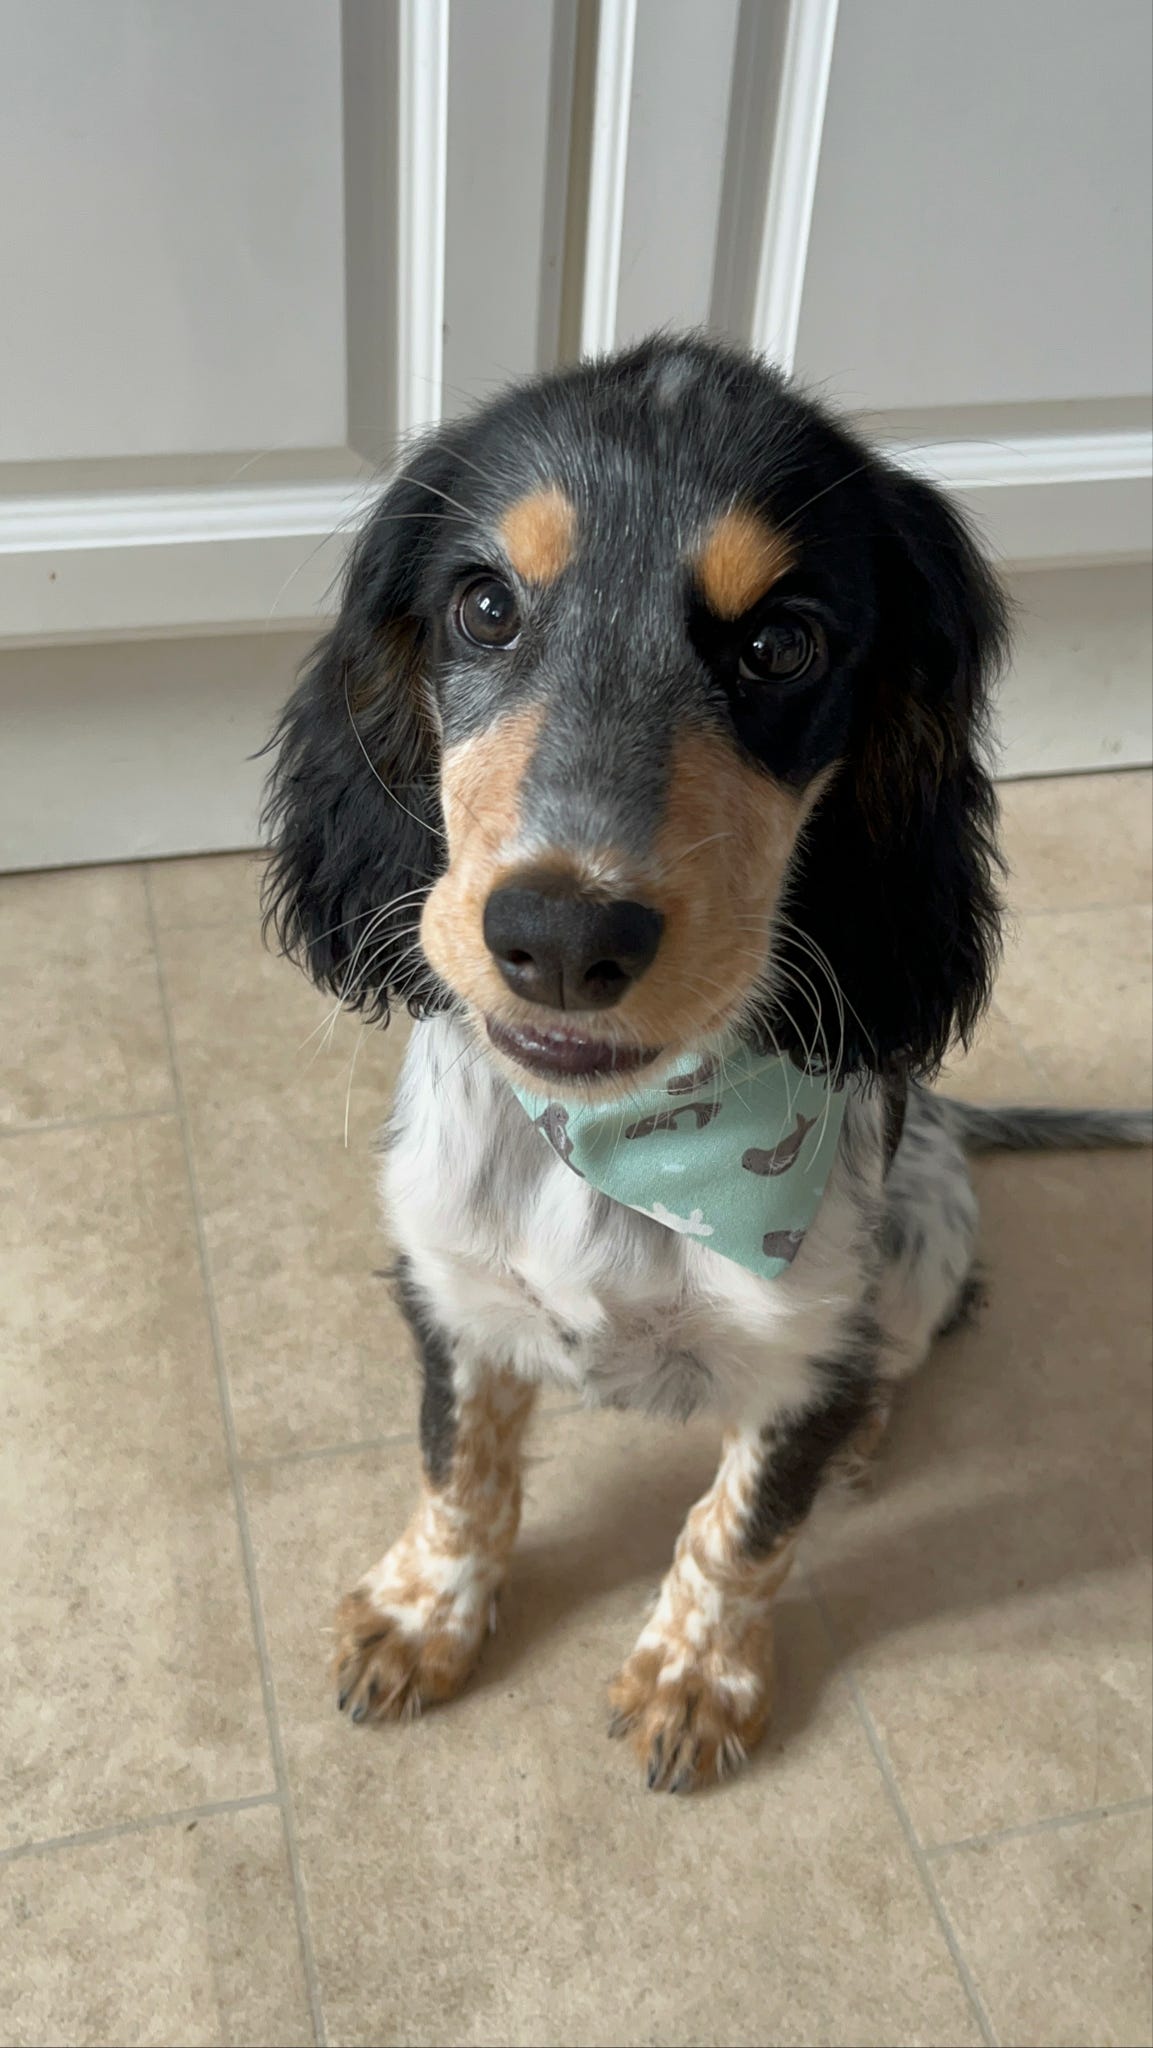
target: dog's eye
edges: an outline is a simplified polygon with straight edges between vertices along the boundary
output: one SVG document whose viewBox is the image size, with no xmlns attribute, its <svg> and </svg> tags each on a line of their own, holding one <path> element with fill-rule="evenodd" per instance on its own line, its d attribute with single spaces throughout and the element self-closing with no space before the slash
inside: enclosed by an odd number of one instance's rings
<svg viewBox="0 0 1153 2048">
<path fill-rule="evenodd" d="M 827 650 L 825 637 L 819 625 L 814 621 L 788 616 L 767 622 L 745 643 L 740 656 L 739 671 L 742 680 L 754 682 L 787 682 L 797 680 L 825 662 Z"/>
<path fill-rule="evenodd" d="M 475 579 L 466 585 L 456 600 L 455 615 L 457 626 L 465 638 L 481 648 L 508 648 L 514 644 L 520 632 L 520 617 L 515 595 L 509 585 L 497 577 L 486 575 Z"/>
</svg>

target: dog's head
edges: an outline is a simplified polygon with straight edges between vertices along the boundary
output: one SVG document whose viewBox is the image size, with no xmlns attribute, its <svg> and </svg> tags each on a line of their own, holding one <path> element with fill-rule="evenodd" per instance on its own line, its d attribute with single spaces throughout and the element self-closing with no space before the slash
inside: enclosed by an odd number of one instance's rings
<svg viewBox="0 0 1153 2048">
<path fill-rule="evenodd" d="M 274 838 L 267 903 L 283 944 L 349 1005 L 384 1018 L 393 999 L 419 1010 L 456 1003 L 516 1079 L 552 1093 L 612 1091 L 632 1072 L 740 1032 L 843 1070 L 931 1069 L 985 1003 L 997 933 L 992 791 L 980 760 L 986 685 L 1004 645 L 1004 603 L 960 519 L 931 488 L 888 466 L 760 363 L 702 342 L 664 340 L 521 387 L 418 447 L 368 522 L 348 568 L 339 618 L 317 651 L 282 721 L 268 810 Z"/>
</svg>

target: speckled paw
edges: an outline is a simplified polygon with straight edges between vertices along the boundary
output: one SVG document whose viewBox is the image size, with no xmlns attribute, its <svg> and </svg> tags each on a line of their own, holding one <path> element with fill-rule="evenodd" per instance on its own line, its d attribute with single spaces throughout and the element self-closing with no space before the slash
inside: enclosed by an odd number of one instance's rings
<svg viewBox="0 0 1153 2048">
<path fill-rule="evenodd" d="M 465 1635 L 458 1630 L 434 1626 L 414 1634 L 399 1628 L 396 1619 L 376 1606 L 370 1594 L 360 1588 L 346 1596 L 337 1610 L 332 1668 L 338 1695 L 338 1706 L 354 1723 L 414 1719 L 426 1705 L 450 1699 L 463 1687 L 477 1662 L 484 1630 Z"/>
<path fill-rule="evenodd" d="M 682 1793 L 721 1779 L 741 1768 L 763 1733 L 770 1713 L 768 1682 L 745 1672 L 728 1677 L 706 1673 L 699 1664 L 678 1659 L 679 1669 L 658 1649 L 635 1650 L 610 1687 L 610 1736 L 627 1739 L 642 1766 L 649 1789 Z"/>
</svg>

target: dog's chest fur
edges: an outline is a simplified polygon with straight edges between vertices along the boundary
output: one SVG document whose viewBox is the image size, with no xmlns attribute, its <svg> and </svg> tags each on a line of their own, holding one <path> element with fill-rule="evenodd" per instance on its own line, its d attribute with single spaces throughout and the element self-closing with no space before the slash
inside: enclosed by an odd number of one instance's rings
<svg viewBox="0 0 1153 2048">
<path fill-rule="evenodd" d="M 828 1351 L 863 1299 L 869 1282 L 881 1157 L 875 1103 L 857 1097 L 850 1103 L 844 1143 L 819 1215 L 791 1269 L 766 1283 L 699 1244 L 601 1195 L 557 1158 L 471 1036 L 455 1020 L 440 1018 L 415 1026 L 405 1060 L 386 1154 L 384 1193 L 394 1240 L 454 1344 L 459 1372 L 484 1364 L 510 1367 L 528 1379 L 548 1381 L 589 1401 L 683 1416 L 704 1405 L 735 1419 L 805 1402 L 811 1393 L 812 1362 Z"/>
</svg>

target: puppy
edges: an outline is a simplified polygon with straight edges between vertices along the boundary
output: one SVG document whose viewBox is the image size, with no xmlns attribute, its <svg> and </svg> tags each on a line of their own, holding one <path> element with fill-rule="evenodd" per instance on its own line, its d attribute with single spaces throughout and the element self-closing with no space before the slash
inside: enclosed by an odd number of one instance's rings
<svg viewBox="0 0 1153 2048">
<path fill-rule="evenodd" d="M 524 1432 L 541 1383 L 604 1404 L 678 1415 L 713 1409 L 727 1428 L 716 1481 L 689 1514 L 657 1601 L 612 1689 L 612 1731 L 629 1737 L 650 1786 L 683 1791 L 739 1765 L 763 1732 L 770 1709 L 772 1604 L 821 1481 L 877 1437 L 893 1390 L 967 1301 L 977 1223 L 964 1145 L 1148 1139 L 1149 1118 L 973 1112 L 932 1097 L 918 1084 L 973 1027 L 988 998 L 999 936 L 994 794 L 981 756 L 988 688 L 1006 649 L 1006 607 L 963 522 L 935 490 L 890 466 L 761 362 L 696 339 L 663 339 L 523 385 L 419 445 L 366 524 L 347 571 L 340 612 L 282 718 L 269 800 L 268 914 L 283 946 L 346 1005 L 384 1023 L 396 1002 L 416 1018 L 391 1119 L 384 1180 L 403 1303 L 421 1363 L 423 1496 L 407 1529 L 342 1604 L 338 1619 L 338 1701 L 354 1721 L 404 1717 L 459 1690 L 478 1658 L 518 1527 Z"/>
</svg>

